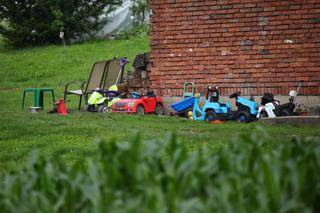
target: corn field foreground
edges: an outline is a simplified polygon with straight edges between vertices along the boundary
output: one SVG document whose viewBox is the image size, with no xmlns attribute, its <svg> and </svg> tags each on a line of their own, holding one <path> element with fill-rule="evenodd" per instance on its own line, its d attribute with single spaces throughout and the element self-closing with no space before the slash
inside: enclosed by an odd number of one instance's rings
<svg viewBox="0 0 320 213">
<path fill-rule="evenodd" d="M 64 162 L 58 160 L 52 161 L 33 152 L 27 165 L 18 171 L 4 176 L 0 186 L 0 207 L 3 212 L 315 212 L 319 209 L 320 189 L 320 151 L 319 138 L 310 138 L 303 141 L 296 137 L 289 143 L 282 144 L 275 150 L 265 152 L 264 148 L 268 143 L 262 136 L 255 133 L 250 136 L 237 137 L 232 142 L 216 152 L 209 152 L 205 149 L 189 152 L 189 148 L 172 134 L 159 141 L 142 141 L 138 133 L 133 135 L 129 141 L 118 141 L 98 142 L 98 153 L 94 156 L 81 159 L 72 166 L 66 166 Z"/>
</svg>

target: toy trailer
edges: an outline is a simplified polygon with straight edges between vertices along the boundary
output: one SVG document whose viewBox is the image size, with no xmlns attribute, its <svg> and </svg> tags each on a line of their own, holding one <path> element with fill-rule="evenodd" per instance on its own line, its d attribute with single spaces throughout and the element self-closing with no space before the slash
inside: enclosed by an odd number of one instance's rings
<svg viewBox="0 0 320 213">
<path fill-rule="evenodd" d="M 174 115 L 182 115 L 186 117 L 188 117 L 187 113 L 189 112 L 187 111 L 192 111 L 193 106 L 195 101 L 195 97 L 193 96 L 187 98 L 177 102 L 169 106 L 175 111 Z"/>
</svg>

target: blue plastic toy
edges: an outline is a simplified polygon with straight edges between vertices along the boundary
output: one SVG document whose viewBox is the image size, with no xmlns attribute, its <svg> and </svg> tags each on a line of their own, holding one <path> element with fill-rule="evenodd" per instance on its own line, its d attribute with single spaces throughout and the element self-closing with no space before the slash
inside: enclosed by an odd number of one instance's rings
<svg viewBox="0 0 320 213">
<path fill-rule="evenodd" d="M 209 121 L 218 120 L 216 119 L 219 115 L 219 120 L 225 120 L 230 119 L 231 111 L 231 105 L 228 103 L 223 104 L 218 102 L 211 102 L 210 100 L 206 99 L 203 108 L 201 109 L 199 105 L 201 95 L 199 92 L 199 94 L 195 96 L 195 101 L 192 114 L 194 120 L 205 120 L 209 122 Z"/>
<path fill-rule="evenodd" d="M 186 110 L 190 109 L 191 112 L 193 105 L 194 107 L 195 97 L 193 96 L 187 98 L 177 102 L 169 106 L 174 110 L 175 110 L 177 114 L 180 114 L 185 113 Z"/>
<path fill-rule="evenodd" d="M 206 98 L 205 103 L 202 109 L 199 107 L 199 103 L 201 94 L 197 94 L 194 105 L 192 115 L 194 120 L 204 120 L 210 122 L 216 120 L 237 120 L 240 122 L 250 122 L 256 118 L 257 112 L 258 104 L 253 101 L 240 96 L 241 92 L 237 92 L 231 95 L 230 94 L 230 98 L 235 98 L 236 100 L 237 111 L 232 111 L 230 103 L 219 103 L 219 93 L 217 87 L 213 87 L 209 86 L 206 94 Z"/>
</svg>

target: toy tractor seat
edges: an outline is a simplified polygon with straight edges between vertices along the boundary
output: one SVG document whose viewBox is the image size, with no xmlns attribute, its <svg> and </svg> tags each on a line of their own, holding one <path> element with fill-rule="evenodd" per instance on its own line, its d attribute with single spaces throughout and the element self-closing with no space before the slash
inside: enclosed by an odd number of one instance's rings
<svg viewBox="0 0 320 213">
<path fill-rule="evenodd" d="M 264 93 L 263 97 L 261 99 L 261 105 L 264 105 L 271 102 L 275 101 L 274 96 L 272 93 Z"/>
<path fill-rule="evenodd" d="M 108 90 L 104 90 L 103 93 L 110 99 L 117 97 L 122 93 L 118 90 L 118 86 L 116 85 L 112 85 Z"/>
<path fill-rule="evenodd" d="M 211 102 L 219 102 L 219 93 L 218 88 L 217 86 L 213 86 L 209 85 L 207 88 L 206 96 L 206 100 L 209 100 Z"/>
<path fill-rule="evenodd" d="M 232 98 L 230 99 L 235 98 L 238 99 L 236 98 L 242 94 L 240 93 L 242 92 L 238 91 L 234 93 L 229 96 L 229 98 Z"/>
<path fill-rule="evenodd" d="M 146 96 L 149 97 L 154 97 L 155 99 L 156 95 L 154 92 L 155 91 L 147 91 L 147 92 Z"/>
</svg>

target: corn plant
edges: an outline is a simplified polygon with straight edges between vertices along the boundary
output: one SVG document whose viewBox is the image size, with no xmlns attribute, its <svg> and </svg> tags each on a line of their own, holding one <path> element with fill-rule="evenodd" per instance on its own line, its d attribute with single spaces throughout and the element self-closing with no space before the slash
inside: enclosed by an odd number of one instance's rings
<svg viewBox="0 0 320 213">
<path fill-rule="evenodd" d="M 18 171 L 10 174 L 2 174 L 0 186 L 0 212 L 137 212 L 141 213 L 146 212 L 265 212 L 315 212 L 320 209 L 320 142 L 319 138 L 309 138 L 305 139 L 293 138 L 291 143 L 283 143 L 273 150 L 267 150 L 268 142 L 267 138 L 256 133 L 250 136 L 239 137 L 235 139 L 222 149 L 213 153 L 203 149 L 190 152 L 188 148 L 173 134 L 162 140 L 152 141 L 142 141 L 139 134 L 133 135 L 131 141 L 121 141 L 98 142 L 99 150 L 95 156 L 83 159 L 71 166 L 67 166 L 57 158 L 50 160 L 33 152 L 28 163 Z"/>
</svg>

